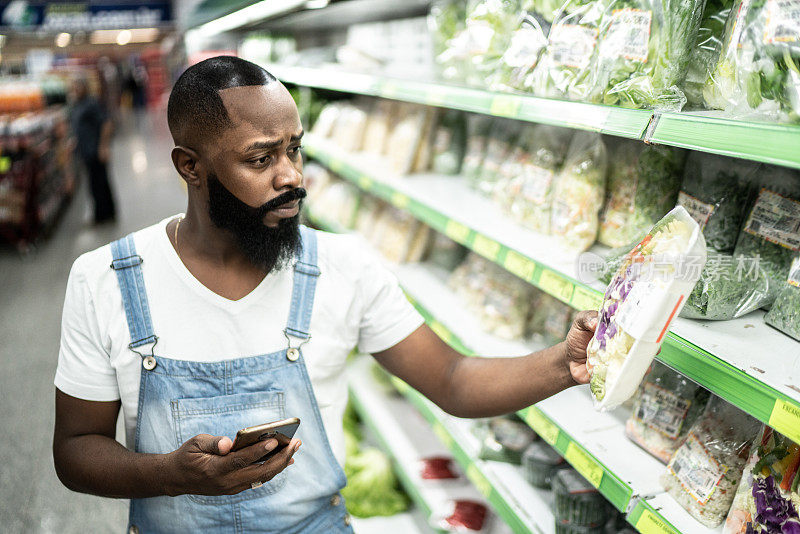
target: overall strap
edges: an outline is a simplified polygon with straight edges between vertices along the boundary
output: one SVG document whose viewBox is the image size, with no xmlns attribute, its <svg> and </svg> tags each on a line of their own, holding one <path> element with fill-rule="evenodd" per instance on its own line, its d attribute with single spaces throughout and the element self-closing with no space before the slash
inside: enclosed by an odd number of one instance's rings
<svg viewBox="0 0 800 534">
<path fill-rule="evenodd" d="M 113 260 L 110 267 L 115 270 L 119 284 L 131 339 L 129 346 L 132 349 L 150 343 L 156 344 L 158 338 L 154 333 L 141 265 L 144 259 L 136 253 L 133 233 L 110 244 Z"/>
<path fill-rule="evenodd" d="M 304 226 L 300 226 L 301 238 L 301 253 L 295 265 L 291 304 L 288 321 L 285 333 L 304 340 L 310 339 L 309 331 L 317 279 L 320 274 L 317 258 L 317 236 L 315 231 Z"/>
</svg>

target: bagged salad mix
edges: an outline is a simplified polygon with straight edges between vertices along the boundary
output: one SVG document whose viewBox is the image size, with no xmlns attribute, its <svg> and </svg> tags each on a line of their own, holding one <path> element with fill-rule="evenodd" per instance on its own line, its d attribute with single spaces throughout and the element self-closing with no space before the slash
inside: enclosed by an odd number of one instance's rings
<svg viewBox="0 0 800 534">
<path fill-rule="evenodd" d="M 725 110 L 733 116 L 748 116 L 755 115 L 773 120 L 800 122 L 800 6 L 795 0 L 735 0 L 727 25 L 724 40 L 725 46 L 704 90 L 704 98 L 708 108 Z"/>
<path fill-rule="evenodd" d="M 456 175 L 460 172 L 466 146 L 466 119 L 462 112 L 455 110 L 447 110 L 439 116 L 440 118 L 433 137 L 432 171 L 441 174 Z"/>
<path fill-rule="evenodd" d="M 800 446 L 766 425 L 757 439 L 756 444 L 748 462 L 725 523 L 723 534 L 800 534 L 800 495 L 797 490 L 800 479 Z"/>
<path fill-rule="evenodd" d="M 674 207 L 679 188 L 685 155 L 683 150 L 661 145 L 652 145 L 630 140 L 618 140 L 611 152 L 606 202 L 601 218 L 598 241 L 610 247 L 619 247 L 627 244 L 645 232 Z"/>
<path fill-rule="evenodd" d="M 476 183 L 476 189 L 483 194 L 491 198 L 494 194 L 499 179 L 501 166 L 509 157 L 517 140 L 520 127 L 520 122 L 509 119 L 497 119 L 492 124 L 492 128 L 487 139 L 485 152 L 480 173 Z"/>
<path fill-rule="evenodd" d="M 703 93 L 706 84 L 718 61 L 722 49 L 726 23 L 729 17 L 733 0 L 707 0 L 691 57 L 688 64 L 686 77 L 683 86 L 683 91 L 687 99 L 687 107 L 695 109 L 704 108 L 704 100 Z"/>
<path fill-rule="evenodd" d="M 758 163 L 698 152 L 693 152 L 687 160 L 678 201 L 700 225 L 708 246 L 721 253 L 732 253 L 751 197 L 750 184 L 754 178 L 759 167 Z"/>
<path fill-rule="evenodd" d="M 702 387 L 655 360 L 650 370 L 640 385 L 634 400 L 633 410 L 626 424 L 626 435 L 632 440 L 666 465 L 674 453 L 683 441 L 697 418 L 702 412 L 710 394 Z"/>
<path fill-rule="evenodd" d="M 685 78 L 688 64 L 696 38 L 705 0 L 617 0 L 609 3 L 601 20 L 597 50 L 588 66 L 577 78 L 573 86 L 586 85 L 588 101 L 631 108 L 652 108 L 677 111 L 685 104 L 686 98 L 680 88 Z"/>
<path fill-rule="evenodd" d="M 706 246 L 698 225 L 681 206 L 677 206 L 656 224 L 639 244 L 627 254 L 606 290 L 596 331 L 587 348 L 588 367 L 592 376 L 590 386 L 597 409 L 604 410 L 616 407 L 633 395 L 659 349 L 672 320 L 678 314 L 699 277 L 706 260 Z"/>
<path fill-rule="evenodd" d="M 765 322 L 794 338 L 800 341 L 800 256 L 794 262 L 789 275 L 785 284 L 778 294 L 776 299 L 771 308 L 765 317 Z"/>
<path fill-rule="evenodd" d="M 721 524 L 729 510 L 749 454 L 752 441 L 758 432 L 760 423 L 745 413 L 717 397 L 711 397 L 702 415 L 692 427 L 686 439 L 671 458 L 666 471 L 661 477 L 662 487 L 691 515 L 708 528 L 714 528 Z"/>
<path fill-rule="evenodd" d="M 533 72 L 546 45 L 548 26 L 543 26 L 538 17 L 531 10 L 534 3 L 530 0 L 525 0 L 518 16 L 517 28 L 513 31 L 507 49 L 500 58 L 497 67 L 487 80 L 489 89 L 496 91 L 525 91 L 529 89 L 532 83 Z"/>
<path fill-rule="evenodd" d="M 572 138 L 564 164 L 553 185 L 551 222 L 550 233 L 561 238 L 567 247 L 583 251 L 593 244 L 596 238 L 599 224 L 599 215 L 605 196 L 606 183 L 607 155 L 606 147 L 600 134 L 589 132 L 576 132 Z"/>
<path fill-rule="evenodd" d="M 486 115 L 476 114 L 468 115 L 467 122 L 467 136 L 465 153 L 462 163 L 462 173 L 467 179 L 471 187 L 475 188 L 480 176 L 489 135 L 492 128 L 492 118 Z"/>
<path fill-rule="evenodd" d="M 466 3 L 462 0 L 436 0 L 431 6 L 428 22 L 428 26 L 433 37 L 433 47 L 439 76 L 445 80 L 459 79 L 459 66 L 445 54 L 450 40 L 464 30 L 466 22 Z"/>
</svg>

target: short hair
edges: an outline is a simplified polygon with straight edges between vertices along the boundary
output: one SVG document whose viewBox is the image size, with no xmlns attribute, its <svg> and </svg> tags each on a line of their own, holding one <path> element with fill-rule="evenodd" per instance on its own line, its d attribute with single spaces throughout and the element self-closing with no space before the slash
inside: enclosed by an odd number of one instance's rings
<svg viewBox="0 0 800 534">
<path fill-rule="evenodd" d="M 223 129 L 232 125 L 229 115 L 219 94 L 221 90 L 235 87 L 268 85 L 278 80 L 273 75 L 263 68 L 251 62 L 232 56 L 218 56 L 200 62 L 190 67 L 181 74 L 171 91 L 168 102 L 167 115 L 169 129 L 176 144 L 200 140 L 219 133 Z"/>
</svg>

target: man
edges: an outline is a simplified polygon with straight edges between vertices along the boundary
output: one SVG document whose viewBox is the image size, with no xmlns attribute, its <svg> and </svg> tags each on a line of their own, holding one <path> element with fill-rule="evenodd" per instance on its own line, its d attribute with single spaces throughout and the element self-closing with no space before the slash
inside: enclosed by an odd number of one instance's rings
<svg viewBox="0 0 800 534">
<path fill-rule="evenodd" d="M 303 131 L 295 104 L 285 87 L 262 68 L 237 58 L 219 56 L 190 67 L 175 84 L 168 103 L 168 121 L 175 143 L 171 160 L 188 187 L 187 214 L 169 219 L 76 259 L 68 283 L 56 384 L 55 465 L 62 483 L 75 491 L 131 499 L 130 532 L 352 532 L 338 491 L 344 486 L 342 416 L 347 396 L 343 374 L 346 355 L 356 346 L 450 413 L 462 417 L 484 417 L 512 412 L 588 379 L 585 350 L 597 319 L 582 311 L 562 344 L 518 359 L 465 358 L 445 344 L 427 326 L 405 298 L 395 279 L 352 238 L 299 228 L 298 217 L 303 196 L 301 141 Z M 297 416 L 301 421 L 295 440 L 265 463 L 253 463 L 277 445 L 273 438 L 233 452 L 231 438 L 240 428 Z M 115 421 L 122 405 L 130 450 L 115 442 Z"/>
<path fill-rule="evenodd" d="M 112 124 L 104 109 L 97 100 L 89 95 L 87 78 L 81 77 L 73 82 L 73 105 L 71 110 L 70 119 L 73 131 L 77 141 L 77 150 L 86 168 L 89 177 L 90 189 L 94 205 L 94 222 L 98 224 L 114 220 L 116 215 L 115 205 L 109 181 L 107 168 L 110 152 L 110 143 L 112 131 Z"/>
</svg>

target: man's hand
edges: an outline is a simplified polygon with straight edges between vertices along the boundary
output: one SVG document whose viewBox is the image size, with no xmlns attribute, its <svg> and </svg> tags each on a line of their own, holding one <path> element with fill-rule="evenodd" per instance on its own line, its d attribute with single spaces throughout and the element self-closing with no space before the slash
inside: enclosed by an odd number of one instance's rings
<svg viewBox="0 0 800 534">
<path fill-rule="evenodd" d="M 281 451 L 262 464 L 253 464 L 277 446 L 277 440 L 271 439 L 259 442 L 235 452 L 231 452 L 232 442 L 228 437 L 223 437 L 201 434 L 190 439 L 175 451 L 167 455 L 167 465 L 174 483 L 169 484 L 165 491 L 169 495 L 191 494 L 206 495 L 233 495 L 251 488 L 253 483 L 263 483 L 269 481 L 294 462 L 292 457 L 302 443 L 295 438 Z"/>
<path fill-rule="evenodd" d="M 597 319 L 598 313 L 595 311 L 582 311 L 577 315 L 570 328 L 565 341 L 566 357 L 570 373 L 577 384 L 584 384 L 590 382 L 590 375 L 586 365 L 587 357 L 587 346 L 594 334 L 597 324 Z"/>
</svg>

